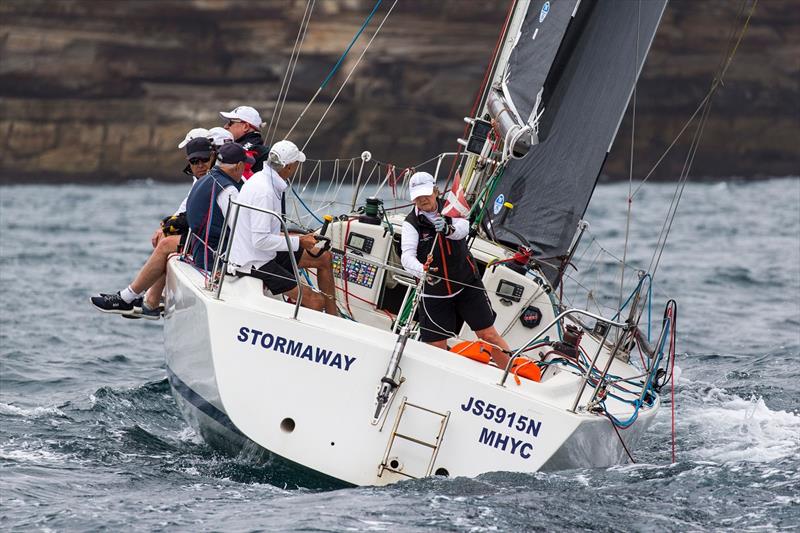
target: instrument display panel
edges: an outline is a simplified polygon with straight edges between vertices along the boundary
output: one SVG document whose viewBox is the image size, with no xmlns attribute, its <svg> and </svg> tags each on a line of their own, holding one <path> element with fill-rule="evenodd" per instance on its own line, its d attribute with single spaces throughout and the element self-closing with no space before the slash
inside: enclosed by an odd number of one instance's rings
<svg viewBox="0 0 800 533">
<path fill-rule="evenodd" d="M 378 273 L 378 268 L 365 262 L 355 259 L 351 256 L 346 259 L 345 264 L 346 279 L 342 276 L 343 254 L 339 251 L 332 251 L 332 264 L 334 276 L 340 279 L 345 279 L 350 283 L 368 288 L 372 288 L 376 277 Z"/>
</svg>

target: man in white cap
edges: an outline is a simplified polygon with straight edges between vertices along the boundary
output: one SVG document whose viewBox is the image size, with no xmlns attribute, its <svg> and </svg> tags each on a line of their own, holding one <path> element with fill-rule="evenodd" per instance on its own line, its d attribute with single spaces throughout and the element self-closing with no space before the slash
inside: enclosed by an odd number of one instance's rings
<svg viewBox="0 0 800 533">
<path fill-rule="evenodd" d="M 205 138 L 209 136 L 209 130 L 205 128 L 193 128 L 187 133 L 183 141 L 178 144 L 178 148 L 182 149 L 192 140 L 198 138 Z"/>
<path fill-rule="evenodd" d="M 288 247 L 279 221 L 275 216 L 248 209 L 240 209 L 239 216 L 229 258 L 229 271 L 240 276 L 246 275 L 259 278 L 272 294 L 283 294 L 295 300 L 302 290 L 302 306 L 338 316 L 332 267 L 331 254 L 325 251 L 316 258 L 307 252 L 317 247 L 318 242 L 313 234 L 290 236 L 291 251 Z M 264 169 L 256 173 L 243 185 L 238 197 L 238 202 L 270 210 L 276 213 L 282 213 L 282 199 L 288 186 L 288 181 L 306 157 L 292 141 L 283 140 L 276 143 L 271 149 Z M 293 253 L 299 268 L 315 268 L 320 292 L 315 292 L 298 284 L 294 274 L 289 253 Z"/>
<path fill-rule="evenodd" d="M 243 175 L 244 179 L 249 179 L 253 173 L 260 171 L 269 152 L 260 133 L 262 122 L 261 117 L 257 110 L 249 106 L 239 106 L 228 112 L 220 112 L 221 116 L 227 120 L 224 127 L 232 134 L 235 142 L 243 146 L 247 152 L 256 162 L 252 165 L 247 165 Z"/>
<path fill-rule="evenodd" d="M 208 130 L 207 137 L 217 149 L 223 145 L 229 142 L 235 142 L 235 139 L 230 131 L 222 127 L 215 127 Z"/>
<path fill-rule="evenodd" d="M 424 172 L 417 172 L 410 178 L 409 189 L 410 198 L 415 206 L 403 222 L 401 244 L 401 261 L 406 271 L 420 279 L 427 270 L 428 277 L 424 287 L 419 309 L 420 340 L 445 350 L 449 349 L 446 340 L 457 335 L 465 321 L 479 338 L 494 346 L 491 359 L 503 369 L 507 363 L 509 346 L 493 327 L 495 316 L 473 258 L 467 247 L 466 240 L 469 230 L 469 222 L 463 218 L 452 218 L 440 215 L 443 205 L 431 174 Z"/>
</svg>

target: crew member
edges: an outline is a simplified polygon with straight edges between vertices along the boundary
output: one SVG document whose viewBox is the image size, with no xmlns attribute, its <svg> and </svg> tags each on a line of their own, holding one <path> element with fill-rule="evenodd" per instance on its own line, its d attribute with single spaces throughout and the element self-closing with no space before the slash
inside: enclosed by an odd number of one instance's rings
<svg viewBox="0 0 800 533">
<path fill-rule="evenodd" d="M 227 212 L 229 201 L 236 198 L 242 185 L 242 176 L 246 165 L 254 162 L 253 158 L 247 155 L 243 147 L 237 143 L 225 143 L 219 150 L 217 158 L 218 164 L 193 186 L 187 202 L 187 221 L 192 233 L 192 254 L 195 265 L 208 271 L 213 265 L 214 253 L 222 250 L 217 250 L 223 233 L 223 220 Z"/>
<path fill-rule="evenodd" d="M 254 276 L 260 279 L 272 294 L 283 294 L 296 300 L 302 290 L 301 305 L 333 315 L 338 316 L 330 251 L 326 251 L 315 257 L 307 253 L 319 245 L 313 234 L 290 236 L 291 250 L 289 250 L 279 221 L 274 215 L 240 207 L 236 231 L 233 239 L 229 264 L 233 274 Z M 263 170 L 254 174 L 242 187 L 237 201 L 281 214 L 282 197 L 288 186 L 288 181 L 306 157 L 291 141 L 283 140 L 276 143 L 269 152 L 267 164 Z M 320 294 L 298 285 L 292 266 L 289 253 L 293 253 L 299 268 L 316 268 Z"/>
<path fill-rule="evenodd" d="M 145 318 L 155 320 L 159 319 L 161 314 L 160 302 L 165 282 L 167 261 L 170 255 L 178 251 L 187 230 L 185 216 L 188 194 L 175 213 L 159 227 L 150 239 L 154 250 L 131 284 L 114 294 L 101 293 L 90 298 L 91 303 L 100 311 L 121 314 L 129 318 Z M 206 175 L 214 163 L 216 153 L 211 143 L 205 136 L 206 131 L 201 128 L 189 131 L 185 141 L 178 146 L 185 147 L 188 166 L 194 182 Z"/>
<path fill-rule="evenodd" d="M 479 338 L 494 346 L 491 359 L 502 368 L 507 364 L 509 359 L 505 352 L 510 348 L 494 327 L 495 316 L 466 241 L 470 225 L 466 219 L 445 217 L 440 214 L 443 204 L 431 173 L 417 172 L 411 178 L 409 184 L 410 197 L 415 206 L 402 225 L 401 260 L 404 269 L 419 279 L 427 269 L 428 278 L 422 289 L 423 293 L 419 308 L 420 340 L 447 351 L 447 339 L 456 336 L 465 321 Z"/>
<path fill-rule="evenodd" d="M 262 170 L 269 151 L 265 144 L 260 132 L 262 120 L 257 110 L 249 106 L 239 106 L 228 112 L 220 112 L 221 117 L 227 119 L 224 128 L 231 132 L 235 142 L 243 146 L 250 157 L 256 161 L 252 164 L 247 164 L 243 176 L 246 181 L 254 173 Z"/>
</svg>

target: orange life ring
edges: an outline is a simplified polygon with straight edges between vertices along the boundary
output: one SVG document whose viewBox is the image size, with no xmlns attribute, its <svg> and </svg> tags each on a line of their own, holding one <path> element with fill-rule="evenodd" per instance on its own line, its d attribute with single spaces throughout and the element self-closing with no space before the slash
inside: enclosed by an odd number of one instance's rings
<svg viewBox="0 0 800 533">
<path fill-rule="evenodd" d="M 491 345 L 482 341 L 464 341 L 454 346 L 450 351 L 487 365 L 491 359 Z M 535 362 L 525 357 L 517 357 L 511 367 L 510 373 L 514 375 L 516 380 L 519 384 L 518 376 L 537 382 L 541 382 L 541 370 Z"/>
</svg>

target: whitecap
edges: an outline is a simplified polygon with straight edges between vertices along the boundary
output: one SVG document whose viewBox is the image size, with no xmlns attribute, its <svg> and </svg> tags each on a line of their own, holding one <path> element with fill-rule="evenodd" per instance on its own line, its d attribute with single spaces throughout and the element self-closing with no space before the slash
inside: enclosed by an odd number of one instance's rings
<svg viewBox="0 0 800 533">
<path fill-rule="evenodd" d="M 44 407 L 40 406 L 33 408 L 27 409 L 0 402 L 0 414 L 5 415 L 18 416 L 26 418 L 38 418 L 48 416 L 67 416 L 62 411 L 55 407 Z"/>
</svg>

